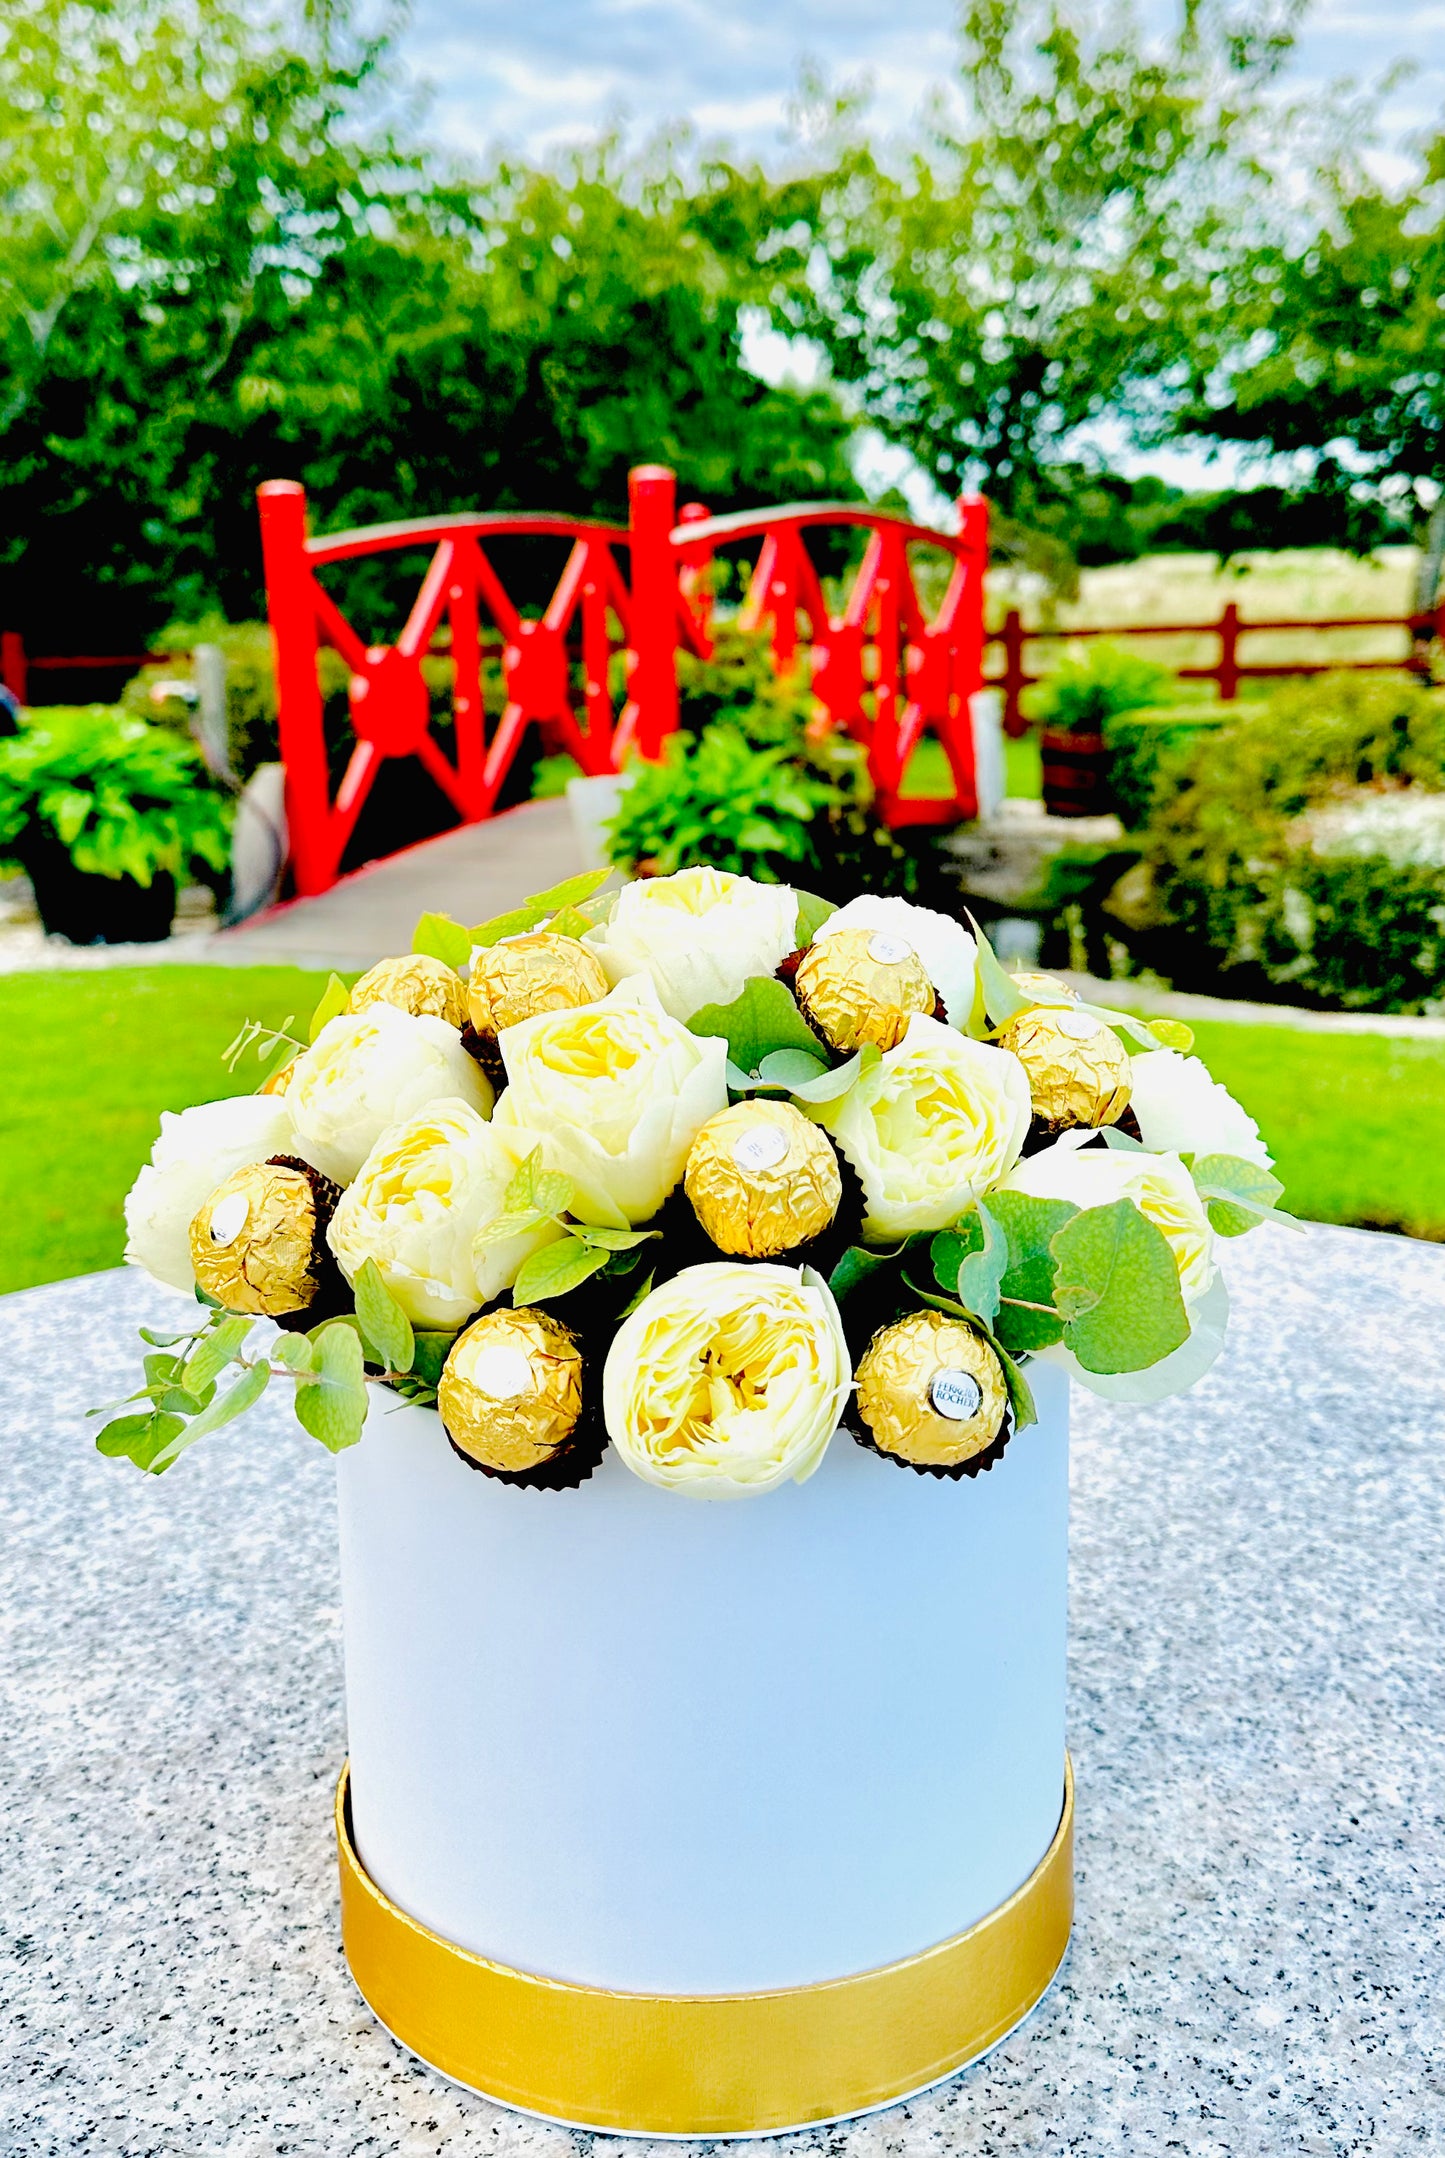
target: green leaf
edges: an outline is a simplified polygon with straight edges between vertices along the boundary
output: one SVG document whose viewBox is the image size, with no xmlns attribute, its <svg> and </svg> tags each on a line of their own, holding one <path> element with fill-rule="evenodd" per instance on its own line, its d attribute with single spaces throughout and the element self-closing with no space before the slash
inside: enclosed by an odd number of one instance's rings
<svg viewBox="0 0 1445 2158">
<path fill-rule="evenodd" d="M 305 1336 L 282 1331 L 271 1347 L 271 1357 L 295 1373 L 311 1373 L 315 1367 L 313 1343 Z"/>
<path fill-rule="evenodd" d="M 183 1366 L 182 1383 L 193 1394 L 202 1391 L 238 1355 L 255 1324 L 253 1317 L 227 1316 L 204 1336 Z"/>
<path fill-rule="evenodd" d="M 982 1234 L 981 1246 L 964 1254 L 957 1268 L 956 1287 L 959 1300 L 972 1313 L 990 1325 L 998 1313 L 1003 1281 L 1011 1263 L 1009 1239 L 984 1202 L 980 1202 L 977 1212 Z"/>
<path fill-rule="evenodd" d="M 546 1246 L 529 1256 L 519 1271 L 513 1286 L 513 1301 L 515 1306 L 538 1302 L 567 1294 L 607 1264 L 608 1251 L 587 1245 L 569 1236 Z"/>
<path fill-rule="evenodd" d="M 846 1249 L 830 1273 L 828 1286 L 836 1302 L 841 1306 L 849 1295 L 873 1281 L 880 1273 L 897 1264 L 906 1246 L 899 1246 L 887 1251 L 878 1251 L 855 1245 Z"/>
<path fill-rule="evenodd" d="M 758 1068 L 758 1079 L 790 1091 L 830 1075 L 824 1057 L 794 1048 L 785 1048 L 765 1054 Z"/>
<path fill-rule="evenodd" d="M 138 1330 L 139 1337 L 142 1341 L 158 1349 L 166 1349 L 174 1347 L 180 1343 L 193 1341 L 196 1337 L 194 1333 L 186 1333 L 162 1335 L 141 1326 Z"/>
<path fill-rule="evenodd" d="M 1180 1289 L 1177 1265 L 1167 1238 L 1130 1199 L 1122 1199 L 1078 1214 L 1058 1231 L 1052 1242 L 1057 1266 L 1056 1303 L 1065 1324 L 1063 1340 L 1085 1369 L 1107 1374 L 1142 1370 L 1156 1363 L 1189 1338 L 1190 1326 Z"/>
<path fill-rule="evenodd" d="M 656 1272 L 655 1268 L 650 1269 L 619 1314 L 619 1318 L 625 1318 L 637 1310 L 651 1292 L 654 1284 Z"/>
<path fill-rule="evenodd" d="M 995 1027 L 1001 1026 L 1035 1001 L 1018 990 L 1001 964 L 979 925 L 970 913 L 967 918 L 977 944 L 977 967 L 987 1017 Z"/>
<path fill-rule="evenodd" d="M 353 1285 L 356 1313 L 366 1335 L 379 1352 L 386 1368 L 404 1374 L 411 1369 L 414 1355 L 414 1339 L 411 1324 L 390 1292 L 376 1263 L 368 1258 L 359 1270 Z"/>
<path fill-rule="evenodd" d="M 308 1039 L 312 1044 L 317 1040 L 324 1027 L 333 1019 L 345 1011 L 349 1000 L 349 991 L 338 975 L 333 972 L 329 976 L 327 985 L 312 1015 L 308 1032 Z"/>
<path fill-rule="evenodd" d="M 489 948 L 509 937 L 522 935 L 539 926 L 546 911 L 530 903 L 526 903 L 486 922 L 473 926 L 468 932 L 472 945 Z"/>
<path fill-rule="evenodd" d="M 430 1330 L 418 1330 L 414 1336 L 415 1352 L 412 1370 L 412 1377 L 422 1384 L 434 1388 L 437 1384 L 452 1346 L 457 1337 L 455 1333 Z"/>
<path fill-rule="evenodd" d="M 809 892 L 795 888 L 798 901 L 798 914 L 795 935 L 796 948 L 802 949 L 811 944 L 823 923 L 837 911 L 836 904 Z"/>
<path fill-rule="evenodd" d="M 569 1232 L 578 1240 L 590 1246 L 614 1252 L 628 1251 L 647 1241 L 659 1238 L 663 1232 L 655 1229 L 624 1229 L 602 1226 L 580 1225 Z"/>
<path fill-rule="evenodd" d="M 1193 1159 L 1190 1168 L 1195 1187 L 1205 1201 L 1210 1224 L 1225 1237 L 1242 1235 L 1276 1214 L 1277 1202 L 1285 1189 L 1280 1181 L 1260 1165 L 1228 1154 L 1213 1154 Z"/>
<path fill-rule="evenodd" d="M 1024 1305 L 1001 1301 L 994 1325 L 999 1344 L 1015 1355 L 1032 1353 L 1062 1341 L 1064 1332 L 1063 1323 L 1053 1309 L 1037 1310 Z"/>
<path fill-rule="evenodd" d="M 470 959 L 472 941 L 468 930 L 447 913 L 425 912 L 420 917 L 413 932 L 412 953 L 433 957 L 460 973 Z"/>
<path fill-rule="evenodd" d="M 988 1194 L 988 1210 L 1008 1240 L 1008 1265 L 1001 1284 L 1001 1297 L 1045 1305 L 1053 1305 L 1055 1264 L 1052 1242 L 1057 1232 L 1080 1211 L 1072 1202 L 999 1189 Z"/>
<path fill-rule="evenodd" d="M 303 1428 L 334 1454 L 359 1441 L 369 1405 L 360 1338 L 354 1328 L 342 1322 L 332 1322 L 319 1327 L 312 1336 L 315 1350 L 316 1377 L 297 1381 L 294 1412 Z"/>
<path fill-rule="evenodd" d="M 815 1104 L 821 1104 L 841 1098 L 881 1061 L 881 1051 L 875 1043 L 867 1042 L 842 1064 L 814 1080 L 792 1086 L 789 1090 L 795 1099 Z"/>
<path fill-rule="evenodd" d="M 545 890 L 529 896 L 528 903 L 545 911 L 554 913 L 568 907 L 579 907 L 594 897 L 613 872 L 610 867 L 579 873 Z"/>
<path fill-rule="evenodd" d="M 1016 1432 L 1037 1421 L 1037 1411 L 1030 1387 L 1022 1370 L 1011 1354 L 995 1336 L 990 1334 L 989 1338 L 1000 1359 L 1013 1411 Z"/>
<path fill-rule="evenodd" d="M 1193 1030 L 1185 1023 L 1176 1019 L 1158 1018 L 1146 1022 L 1149 1031 L 1162 1046 L 1187 1054 L 1192 1050 L 1195 1038 Z"/>
<path fill-rule="evenodd" d="M 781 983 L 769 977 L 751 977 L 737 999 L 725 1006 L 712 1004 L 702 1007 L 687 1021 L 688 1030 L 701 1037 L 722 1037 L 727 1041 L 732 1061 L 746 1072 L 756 1073 L 764 1056 L 781 1049 L 794 1049 L 817 1058 L 821 1044 L 803 1019 L 791 992 Z"/>
<path fill-rule="evenodd" d="M 150 1473 L 161 1474 L 192 1444 L 234 1420 L 250 1408 L 265 1390 L 272 1375 L 268 1363 L 258 1362 L 244 1369 L 226 1392 L 215 1397 L 207 1408 L 159 1450 L 147 1464 Z"/>
<path fill-rule="evenodd" d="M 563 908 L 546 923 L 548 933 L 580 940 L 591 925 L 585 915 L 576 907 L 568 906 Z"/>
<path fill-rule="evenodd" d="M 138 1467 L 146 1468 L 154 1457 L 184 1426 L 182 1417 L 167 1413 L 131 1414 L 112 1420 L 97 1433 L 95 1442 L 99 1453 L 110 1458 L 130 1458 Z"/>
<path fill-rule="evenodd" d="M 613 874 L 609 868 L 586 872 L 562 882 L 544 892 L 533 895 L 516 908 L 474 927 L 469 933 L 472 944 L 489 948 L 507 937 L 524 934 L 556 915 L 572 909 L 579 910 L 599 892 L 599 887 Z"/>
<path fill-rule="evenodd" d="M 567 1211 L 576 1192 L 572 1180 L 559 1173 L 544 1169 L 544 1149 L 539 1145 L 527 1155 L 510 1180 L 503 1195 L 502 1216 L 522 1215 L 547 1216 Z"/>
<path fill-rule="evenodd" d="M 746 1093 L 754 1090 L 758 1083 L 750 1074 L 744 1071 L 729 1058 L 725 1066 L 726 1082 L 730 1091 L 736 1093 Z"/>
</svg>

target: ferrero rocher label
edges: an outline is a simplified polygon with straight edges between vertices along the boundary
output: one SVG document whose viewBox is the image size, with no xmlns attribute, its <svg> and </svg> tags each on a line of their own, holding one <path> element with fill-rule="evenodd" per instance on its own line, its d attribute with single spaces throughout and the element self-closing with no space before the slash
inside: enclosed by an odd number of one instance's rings
<svg viewBox="0 0 1445 2158">
<path fill-rule="evenodd" d="M 1035 1117 L 1054 1127 L 1098 1127 L 1116 1123 L 1130 1101 L 1130 1060 L 1116 1033 L 1103 1021 L 1083 1011 L 1037 1007 L 1017 1016 L 1002 1031 L 999 1044 L 1019 1058 L 1027 1074 Z"/>
<path fill-rule="evenodd" d="M 599 1000 L 608 994 L 608 979 L 596 955 L 576 938 L 543 931 L 503 941 L 476 954 L 468 990 L 468 1010 L 472 1025 L 480 1036 L 492 1035 L 539 1013 L 576 1008 Z"/>
<path fill-rule="evenodd" d="M 993 1445 L 1003 1429 L 1010 1405 L 1002 1364 L 988 1340 L 967 1323 L 929 1309 L 912 1314 L 875 1334 L 856 1371 L 858 1413 L 880 1451 L 920 1467 L 958 1467 Z"/>
<path fill-rule="evenodd" d="M 583 1405 L 581 1352 L 570 1330 L 540 1308 L 497 1309 L 478 1318 L 453 1342 L 438 1386 L 438 1408 L 448 1433 L 458 1449 L 483 1466 L 512 1475 L 549 1464 L 572 1438 Z"/>
<path fill-rule="evenodd" d="M 932 985 L 914 949 L 903 938 L 864 928 L 840 931 L 814 942 L 797 967 L 793 988 L 805 1016 L 832 1048 L 847 1055 L 869 1041 L 886 1051 L 902 1040 L 912 1015 L 931 1015 L 937 1005 Z"/>
<path fill-rule="evenodd" d="M 824 1134 L 788 1102 L 746 1100 L 714 1115 L 699 1129 L 688 1155 L 683 1186 L 704 1231 L 719 1250 L 731 1256 L 762 1259 L 779 1257 L 820 1235 L 834 1220 L 843 1194 L 837 1156 Z"/>
<path fill-rule="evenodd" d="M 422 953 L 384 959 L 361 977 L 350 991 L 347 1009 L 354 1014 L 378 1003 L 391 1004 L 412 1016 L 437 1016 L 460 1030 L 467 1021 L 466 986 L 457 972 L 440 960 Z"/>
<path fill-rule="evenodd" d="M 277 1317 L 309 1307 L 320 1287 L 317 1198 L 310 1178 L 300 1169 L 265 1162 L 237 1170 L 210 1195 L 189 1225 L 190 1254 L 198 1284 L 227 1311 Z"/>
</svg>

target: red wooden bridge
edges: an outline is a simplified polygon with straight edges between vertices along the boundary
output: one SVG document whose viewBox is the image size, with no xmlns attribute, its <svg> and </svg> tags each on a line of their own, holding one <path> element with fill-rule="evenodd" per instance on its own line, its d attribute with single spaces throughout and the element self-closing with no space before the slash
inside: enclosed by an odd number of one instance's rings
<svg viewBox="0 0 1445 2158">
<path fill-rule="evenodd" d="M 296 890 L 306 896 L 333 885 L 357 817 L 389 759 L 415 755 L 466 823 L 489 817 L 530 725 L 592 775 L 617 770 L 631 753 L 655 759 L 679 723 L 677 652 L 711 655 L 711 562 L 733 544 L 756 550 L 739 622 L 766 634 L 779 669 L 806 666 L 823 727 L 841 728 L 865 745 L 881 811 L 890 823 L 951 823 L 977 814 L 969 698 L 981 684 L 988 506 L 976 497 L 960 503 L 960 532 L 951 536 L 855 505 L 795 506 L 714 518 L 696 503 L 676 514 L 674 474 L 656 465 L 631 473 L 627 527 L 552 516 L 467 513 L 309 538 L 304 491 L 296 482 L 270 481 L 258 489 L 269 613 L 276 648 L 280 735 Z M 407 619 L 392 643 L 365 643 L 328 593 L 321 575 L 329 564 L 422 547 L 434 550 Z M 509 594 L 491 556 L 496 540 L 569 540 L 567 563 L 541 615 L 524 614 Z M 829 527 L 863 527 L 868 537 L 840 611 L 831 611 L 804 535 Z M 327 644 L 346 662 L 352 747 L 338 786 L 332 787 L 317 661 Z M 902 796 L 902 777 L 915 746 L 930 733 L 943 745 L 952 791 L 933 800 Z M 450 665 L 450 755 L 437 736 L 433 694 L 422 668 L 444 628 Z M 953 558 L 945 593 L 931 616 L 920 598 L 912 551 L 925 546 Z M 489 715 L 484 699 L 483 654 L 499 647 L 503 708 Z M 619 654 L 626 688 L 617 711 L 611 686 Z"/>
</svg>

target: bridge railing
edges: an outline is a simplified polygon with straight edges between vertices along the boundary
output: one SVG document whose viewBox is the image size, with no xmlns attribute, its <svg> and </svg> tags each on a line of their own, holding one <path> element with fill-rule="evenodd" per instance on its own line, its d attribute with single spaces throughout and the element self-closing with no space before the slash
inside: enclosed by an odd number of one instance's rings
<svg viewBox="0 0 1445 2158">
<path fill-rule="evenodd" d="M 988 513 L 982 501 L 965 501 L 957 537 L 852 505 L 808 505 L 713 519 L 700 504 L 676 513 L 673 473 L 647 465 L 630 474 L 628 527 L 541 515 L 459 514 L 309 538 L 304 490 L 295 482 L 266 482 L 258 492 L 295 887 L 305 895 L 331 886 L 359 814 L 387 758 L 415 755 L 465 822 L 489 817 L 529 725 L 538 724 L 590 774 L 617 770 L 632 752 L 655 759 L 679 721 L 677 650 L 710 655 L 711 563 L 720 547 L 751 542 L 758 549 L 740 619 L 767 632 L 779 669 L 807 665 L 821 728 L 840 727 L 865 744 L 882 812 L 893 824 L 954 821 L 976 813 L 969 697 L 980 686 Z M 351 626 L 318 576 L 328 564 L 430 545 L 435 550 L 404 625 L 391 643 L 369 644 Z M 541 616 L 524 615 L 507 591 L 489 551 L 492 541 L 522 537 L 571 540 L 567 563 Z M 840 612 L 831 614 L 802 534 L 826 525 L 866 527 L 869 540 Z M 349 669 L 348 702 L 354 745 L 333 794 L 317 660 L 322 644 L 335 648 Z M 951 791 L 931 800 L 903 796 L 900 787 L 912 750 L 930 729 L 944 746 Z M 450 754 L 438 738 L 423 662 L 445 620 L 452 662 Z M 946 594 L 931 619 L 920 600 L 908 550 L 920 543 L 954 557 Z M 482 658 L 487 620 L 499 639 L 505 705 L 489 731 L 483 699 Z M 614 713 L 611 677 L 620 654 L 627 692 Z"/>
</svg>

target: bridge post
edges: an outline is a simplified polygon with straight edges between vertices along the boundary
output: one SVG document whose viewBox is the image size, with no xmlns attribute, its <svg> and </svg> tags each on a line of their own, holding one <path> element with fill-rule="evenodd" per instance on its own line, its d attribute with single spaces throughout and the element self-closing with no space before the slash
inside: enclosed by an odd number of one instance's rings
<svg viewBox="0 0 1445 2158">
<path fill-rule="evenodd" d="M 317 663 L 318 649 L 311 569 L 306 552 L 306 497 L 299 482 L 267 481 L 257 489 L 267 603 L 275 658 L 280 756 L 284 767 L 289 844 L 297 894 L 308 896 L 327 890 L 336 878 L 329 837 L 330 791 Z"/>
<path fill-rule="evenodd" d="M 631 609 L 630 640 L 633 658 L 629 697 L 636 708 L 635 743 L 642 756 L 655 761 L 679 722 L 676 652 L 678 633 L 678 575 L 671 539 L 675 518 L 675 476 L 669 468 L 644 464 L 629 473 L 629 511 L 631 566 Z"/>
</svg>

